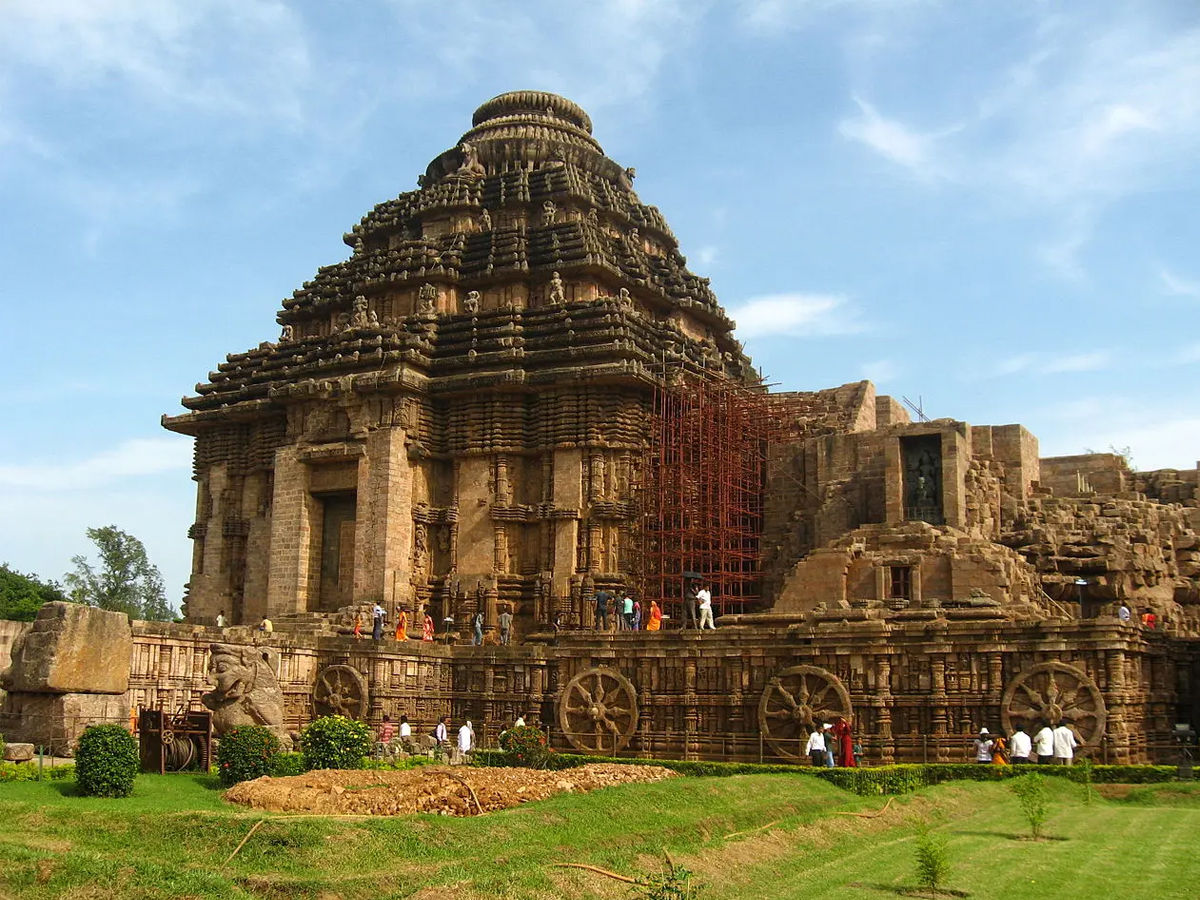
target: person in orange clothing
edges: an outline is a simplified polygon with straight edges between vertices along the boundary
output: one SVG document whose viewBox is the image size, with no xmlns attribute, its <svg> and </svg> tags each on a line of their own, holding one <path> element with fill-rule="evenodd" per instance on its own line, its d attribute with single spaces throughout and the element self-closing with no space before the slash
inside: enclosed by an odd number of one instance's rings
<svg viewBox="0 0 1200 900">
<path fill-rule="evenodd" d="M 662 615 L 662 611 L 656 601 L 652 600 L 651 603 L 649 618 L 646 627 L 646 631 L 657 631 L 661 629 Z"/>
<path fill-rule="evenodd" d="M 353 636 L 357 639 L 362 639 L 362 628 L 363 622 L 361 612 L 360 614 L 356 614 L 353 629 Z"/>
<path fill-rule="evenodd" d="M 398 642 L 407 640 L 407 635 L 408 619 L 406 611 L 402 609 L 398 611 L 395 633 L 395 638 Z"/>
</svg>

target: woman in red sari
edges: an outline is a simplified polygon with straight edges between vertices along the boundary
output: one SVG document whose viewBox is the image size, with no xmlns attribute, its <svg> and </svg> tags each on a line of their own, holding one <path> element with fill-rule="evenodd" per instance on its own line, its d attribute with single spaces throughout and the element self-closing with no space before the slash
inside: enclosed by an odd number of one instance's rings
<svg viewBox="0 0 1200 900">
<path fill-rule="evenodd" d="M 434 639 L 434 622 L 426 610 L 424 615 L 422 637 L 422 642 L 432 642 Z"/>
<path fill-rule="evenodd" d="M 832 731 L 836 742 L 834 749 L 836 764 L 843 767 L 853 767 L 857 765 L 853 750 L 854 742 L 851 728 L 849 722 L 843 717 L 838 716 L 835 721 Z"/>
</svg>

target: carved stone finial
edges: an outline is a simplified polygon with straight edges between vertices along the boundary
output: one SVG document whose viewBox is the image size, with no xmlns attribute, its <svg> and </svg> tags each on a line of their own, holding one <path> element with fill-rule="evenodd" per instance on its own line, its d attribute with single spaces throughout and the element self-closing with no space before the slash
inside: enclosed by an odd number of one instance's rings
<svg viewBox="0 0 1200 900">
<path fill-rule="evenodd" d="M 546 200 L 543 204 L 542 222 L 544 226 L 550 226 L 554 224 L 557 212 L 557 208 L 554 202 L 550 200 Z"/>
<path fill-rule="evenodd" d="M 624 173 L 632 185 L 632 183 L 637 176 L 636 168 L 632 167 L 629 167 L 624 170 Z"/>
<path fill-rule="evenodd" d="M 562 305 L 565 301 L 565 293 L 562 280 L 558 271 L 554 271 L 551 277 L 548 298 L 550 305 Z"/>
<path fill-rule="evenodd" d="M 463 303 L 464 309 L 469 313 L 473 314 L 478 311 L 480 304 L 480 292 L 473 290 L 468 293 Z"/>
</svg>

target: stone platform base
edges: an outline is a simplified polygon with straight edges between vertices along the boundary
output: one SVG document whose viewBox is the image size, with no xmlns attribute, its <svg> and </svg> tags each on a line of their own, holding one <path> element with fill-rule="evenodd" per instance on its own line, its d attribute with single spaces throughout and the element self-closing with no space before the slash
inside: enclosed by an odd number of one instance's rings
<svg viewBox="0 0 1200 900">
<path fill-rule="evenodd" d="M 72 756 L 79 737 L 87 726 L 97 724 L 112 724 L 129 725 L 129 694 L 37 693 L 11 691 L 7 693 L 0 711 L 0 731 L 7 740 L 43 746 L 49 752 L 59 756 Z"/>
</svg>

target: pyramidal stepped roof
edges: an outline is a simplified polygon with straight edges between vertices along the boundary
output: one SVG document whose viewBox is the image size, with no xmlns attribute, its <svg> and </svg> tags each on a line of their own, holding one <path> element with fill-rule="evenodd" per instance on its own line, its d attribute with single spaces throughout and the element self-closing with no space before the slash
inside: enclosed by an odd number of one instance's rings
<svg viewBox="0 0 1200 900">
<path fill-rule="evenodd" d="M 608 158 L 592 134 L 590 117 L 575 103 L 549 92 L 517 91 L 499 95 L 477 108 L 470 128 L 453 147 L 433 158 L 415 189 L 376 206 L 343 239 L 354 250 L 347 260 L 323 268 L 282 304 L 280 338 L 247 353 L 231 355 L 183 404 L 193 410 L 216 410 L 249 401 L 284 400 L 307 382 L 402 362 L 421 377 L 436 378 L 469 366 L 472 379 L 487 371 L 551 368 L 587 368 L 599 363 L 603 344 L 610 364 L 620 359 L 627 375 L 640 364 L 677 360 L 737 379 L 753 378 L 751 369 L 707 281 L 689 271 L 677 241 L 659 210 L 640 201 L 633 187 L 635 172 Z M 485 343 L 502 337 L 504 342 L 489 350 Z"/>
</svg>

